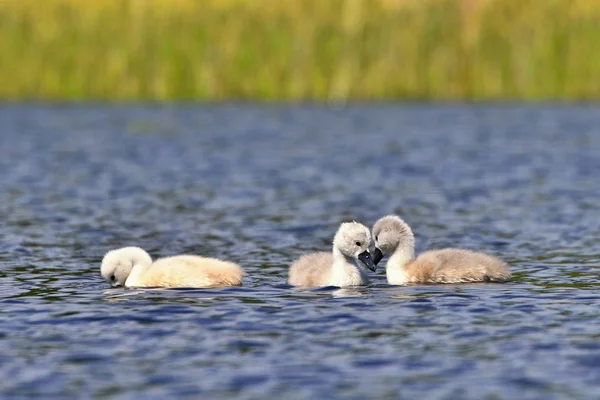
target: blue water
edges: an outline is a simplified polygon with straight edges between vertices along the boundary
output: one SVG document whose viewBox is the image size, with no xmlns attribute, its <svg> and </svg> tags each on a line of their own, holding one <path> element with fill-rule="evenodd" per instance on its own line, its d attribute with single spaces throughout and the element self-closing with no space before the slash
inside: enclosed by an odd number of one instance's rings
<svg viewBox="0 0 600 400">
<path fill-rule="evenodd" d="M 175 398 L 305 399 L 329 398 L 524 399 L 600 398 L 600 112 L 596 106 L 498 106 L 358 105 L 336 108 L 313 106 L 178 105 L 174 106 L 53 106 L 0 105 L 0 392 L 5 399 L 44 398 L 170 399 Z M 397 287 L 386 285 L 382 263 L 369 288 L 299 291 L 286 285 L 288 264 L 306 251 L 328 249 L 339 222 L 355 219 L 371 226 L 382 214 L 399 213 L 415 230 L 418 251 L 449 246 L 483 250 L 510 262 L 515 275 L 512 283 Z M 106 250 L 135 244 L 148 250 L 153 257 L 192 253 L 234 260 L 248 271 L 243 287 L 212 290 L 111 290 L 98 274 L 101 259 Z"/>
</svg>

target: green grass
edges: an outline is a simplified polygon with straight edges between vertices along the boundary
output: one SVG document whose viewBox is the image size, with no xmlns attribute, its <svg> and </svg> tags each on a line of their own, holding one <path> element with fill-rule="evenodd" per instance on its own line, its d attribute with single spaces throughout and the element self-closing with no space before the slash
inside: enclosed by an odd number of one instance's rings
<svg viewBox="0 0 600 400">
<path fill-rule="evenodd" d="M 73 100 L 176 100 L 193 99 L 214 100 L 237 99 L 281 100 L 377 100 L 400 99 L 462 100 L 547 99 L 583 100 L 600 99 L 600 0 L 95 0 L 0 0 L 0 99 Z"/>
</svg>

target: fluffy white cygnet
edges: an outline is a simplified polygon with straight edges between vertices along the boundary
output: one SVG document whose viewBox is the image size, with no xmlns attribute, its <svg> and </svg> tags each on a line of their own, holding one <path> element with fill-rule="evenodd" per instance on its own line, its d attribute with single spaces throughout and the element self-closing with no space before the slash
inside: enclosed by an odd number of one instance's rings
<svg viewBox="0 0 600 400">
<path fill-rule="evenodd" d="M 102 258 L 101 273 L 105 280 L 112 286 L 139 287 L 179 287 L 198 288 L 228 286 L 241 286 L 244 273 L 241 267 L 235 263 L 193 255 L 182 255 L 163 258 L 153 261 L 147 252 L 138 247 L 126 247 L 110 251 Z"/>
<path fill-rule="evenodd" d="M 415 258 L 415 239 L 411 229 L 399 216 L 391 215 L 382 218 L 375 223 L 372 233 L 376 248 L 373 255 L 375 265 L 387 254 L 391 254 L 386 266 L 386 272 L 388 283 L 398 285 L 413 283 L 427 283 L 431 284 L 452 283 L 487 282 L 501 282 L 508 281 L 511 276 L 508 264 L 497 258 L 480 252 L 451 248 L 427 251 Z"/>
<path fill-rule="evenodd" d="M 320 287 L 327 286 L 348 287 L 368 284 L 368 278 L 358 264 L 358 260 L 374 272 L 376 268 L 369 252 L 371 237 L 369 230 L 365 225 L 355 222 L 341 224 L 333 240 L 333 249 L 332 253 L 320 252 L 308 254 L 301 257 L 289 268 L 289 284 L 304 287 Z"/>
</svg>

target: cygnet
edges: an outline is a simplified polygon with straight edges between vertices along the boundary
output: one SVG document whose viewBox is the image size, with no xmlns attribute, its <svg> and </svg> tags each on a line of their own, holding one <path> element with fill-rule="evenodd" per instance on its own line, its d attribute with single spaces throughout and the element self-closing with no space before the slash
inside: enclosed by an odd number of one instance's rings
<svg viewBox="0 0 600 400">
<path fill-rule="evenodd" d="M 101 266 L 101 273 L 105 280 L 114 287 L 120 286 L 131 287 L 181 287 L 196 288 L 234 286 L 241 286 L 244 273 L 241 267 L 235 263 L 193 255 L 180 255 L 158 259 L 153 262 L 149 254 L 144 250 L 138 247 L 126 247 L 110 251 L 104 256 Z"/>
<path fill-rule="evenodd" d="M 391 254 L 386 266 L 387 283 L 395 285 L 401 285 L 413 283 L 440 284 L 445 283 L 500 282 L 509 281 L 511 274 L 508 264 L 497 258 L 483 253 L 460 249 L 449 248 L 424 252 L 415 259 L 415 239 L 411 229 L 399 216 L 391 215 L 382 218 L 375 223 L 372 232 L 376 248 L 373 254 L 374 263 L 378 264 L 385 254 Z"/>
<path fill-rule="evenodd" d="M 376 267 L 369 251 L 371 237 L 368 227 L 356 222 L 341 223 L 333 241 L 333 249 L 331 253 L 323 252 L 312 253 L 303 256 L 293 263 L 289 270 L 289 284 L 304 287 L 319 287 L 330 286 L 345 287 L 366 285 L 369 281 L 367 276 L 357 262 L 359 261 L 372 271 L 375 271 Z"/>
</svg>

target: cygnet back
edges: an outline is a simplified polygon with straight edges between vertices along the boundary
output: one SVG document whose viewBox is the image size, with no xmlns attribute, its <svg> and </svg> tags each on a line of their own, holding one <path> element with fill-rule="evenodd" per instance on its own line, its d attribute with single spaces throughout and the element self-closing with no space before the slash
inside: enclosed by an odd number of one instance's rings
<svg viewBox="0 0 600 400">
<path fill-rule="evenodd" d="M 449 249 L 434 250 L 428 251 L 423 253 L 405 267 L 407 277 L 414 282 L 439 283 L 484 282 L 503 282 L 509 280 L 511 276 L 508 264 L 497 258 L 484 253 L 461 249 L 447 248 Z"/>
<path fill-rule="evenodd" d="M 243 270 L 237 264 L 213 258 L 209 258 L 192 255 L 179 255 L 156 260 L 144 275 L 137 286 L 183 287 L 205 287 L 228 286 L 242 286 Z"/>
<path fill-rule="evenodd" d="M 326 286 L 331 278 L 331 267 L 333 263 L 333 258 L 332 253 L 318 252 L 301 256 L 290 268 L 288 283 L 295 286 L 312 287 Z"/>
</svg>

